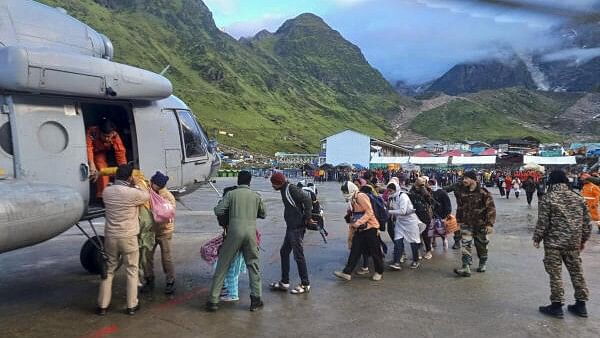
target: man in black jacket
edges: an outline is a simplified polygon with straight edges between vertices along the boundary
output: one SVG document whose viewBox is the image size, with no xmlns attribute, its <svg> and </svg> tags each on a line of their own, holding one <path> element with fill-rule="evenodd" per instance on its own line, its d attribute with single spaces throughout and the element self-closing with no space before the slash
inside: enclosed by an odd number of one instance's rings
<svg viewBox="0 0 600 338">
<path fill-rule="evenodd" d="M 271 177 L 272 187 L 276 190 L 281 192 L 282 199 L 284 206 L 284 217 L 286 224 L 286 232 L 283 244 L 280 250 L 282 275 L 281 280 L 270 284 L 272 290 L 286 291 L 290 288 L 289 281 L 289 271 L 290 267 L 289 256 L 292 251 L 293 253 L 301 280 L 300 284 L 290 291 L 293 294 L 300 294 L 310 292 L 310 284 L 307 267 L 303 251 L 303 238 L 306 230 L 306 226 L 312 223 L 312 201 L 310 195 L 305 193 L 297 187 L 287 182 L 285 175 L 280 172 L 276 172 Z"/>
</svg>

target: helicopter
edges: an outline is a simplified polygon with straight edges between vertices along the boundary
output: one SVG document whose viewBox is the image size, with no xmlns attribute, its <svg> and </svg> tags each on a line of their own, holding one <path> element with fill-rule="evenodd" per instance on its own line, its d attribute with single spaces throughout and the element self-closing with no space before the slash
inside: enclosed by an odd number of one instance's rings
<svg viewBox="0 0 600 338">
<path fill-rule="evenodd" d="M 95 188 L 86 151 L 86 130 L 106 119 L 113 121 L 126 149 L 127 159 L 140 171 L 146 173 L 162 172 L 170 177 L 167 187 L 178 195 L 190 193 L 214 176 L 220 167 L 220 158 L 216 152 L 216 141 L 210 140 L 188 105 L 174 96 L 171 82 L 160 74 L 113 61 L 114 48 L 109 38 L 69 15 L 64 9 L 51 7 L 29 0 L 0 0 L 0 253 L 36 244 L 52 238 L 77 225 L 88 238 L 80 253 L 81 264 L 90 272 L 99 272 L 101 262 L 102 238 L 95 229 L 92 220 L 104 216 L 104 208 L 95 205 Z M 88 221 L 95 236 L 91 236 L 79 224 Z"/>
</svg>

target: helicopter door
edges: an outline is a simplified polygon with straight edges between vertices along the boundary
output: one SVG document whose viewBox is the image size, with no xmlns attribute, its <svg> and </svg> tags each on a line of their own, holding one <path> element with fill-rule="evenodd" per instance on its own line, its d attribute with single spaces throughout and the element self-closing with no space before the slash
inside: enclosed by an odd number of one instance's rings
<svg viewBox="0 0 600 338">
<path fill-rule="evenodd" d="M 13 148 L 15 158 L 16 178 L 34 182 L 41 182 L 71 187 L 80 193 L 86 202 L 89 196 L 88 169 L 84 126 L 82 116 L 77 110 L 74 101 L 65 99 L 36 96 L 12 96 L 11 123 L 14 123 Z"/>
</svg>

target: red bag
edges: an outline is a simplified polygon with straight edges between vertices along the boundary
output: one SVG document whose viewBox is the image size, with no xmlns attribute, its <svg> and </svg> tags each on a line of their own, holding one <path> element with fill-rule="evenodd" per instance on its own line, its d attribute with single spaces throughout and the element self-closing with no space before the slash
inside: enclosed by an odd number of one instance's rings
<svg viewBox="0 0 600 338">
<path fill-rule="evenodd" d="M 165 223 L 170 223 L 174 219 L 175 215 L 175 208 L 171 204 L 152 189 L 150 189 L 150 199 L 151 209 L 153 216 L 155 222 L 160 224 Z"/>
</svg>

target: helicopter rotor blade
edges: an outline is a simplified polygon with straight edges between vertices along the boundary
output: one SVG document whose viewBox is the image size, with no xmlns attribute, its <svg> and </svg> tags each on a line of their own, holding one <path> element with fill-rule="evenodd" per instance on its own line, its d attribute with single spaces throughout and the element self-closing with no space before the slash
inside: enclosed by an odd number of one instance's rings
<svg viewBox="0 0 600 338">
<path fill-rule="evenodd" d="M 514 0 L 470 0 L 469 2 L 476 4 L 481 4 L 501 8 L 526 11 L 533 13 L 542 14 L 558 17 L 569 18 L 579 22 L 596 22 L 600 21 L 600 11 L 592 9 L 582 9 L 574 8 L 573 6 L 559 5 L 547 3 L 542 3 L 538 1 Z M 452 1 L 464 4 L 465 1 L 451 0 Z"/>
</svg>

